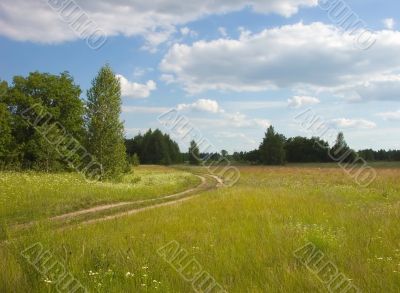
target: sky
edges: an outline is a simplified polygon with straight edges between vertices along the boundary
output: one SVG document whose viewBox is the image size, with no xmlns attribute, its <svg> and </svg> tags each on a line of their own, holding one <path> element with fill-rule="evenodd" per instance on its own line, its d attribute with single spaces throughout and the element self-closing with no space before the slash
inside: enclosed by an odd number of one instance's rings
<svg viewBox="0 0 400 293">
<path fill-rule="evenodd" d="M 1 0 L 0 5 L 0 78 L 11 83 L 14 75 L 26 76 L 33 71 L 48 72 L 56 75 L 67 70 L 82 89 L 82 99 L 86 99 L 86 92 L 101 66 L 108 63 L 121 81 L 123 99 L 122 114 L 127 138 L 151 128 L 166 131 L 157 117 L 174 108 L 192 124 L 217 150 L 244 151 L 257 148 L 270 124 L 286 137 L 299 136 L 321 136 L 332 143 L 333 139 L 301 120 L 302 113 L 313 113 L 323 127 L 334 132 L 343 131 L 348 144 L 355 149 L 400 149 L 400 2 L 396 0 L 251 0 L 190 0 L 155 0 L 151 1 L 131 0 Z M 184 149 L 188 146 L 172 131 L 172 135 Z"/>
</svg>

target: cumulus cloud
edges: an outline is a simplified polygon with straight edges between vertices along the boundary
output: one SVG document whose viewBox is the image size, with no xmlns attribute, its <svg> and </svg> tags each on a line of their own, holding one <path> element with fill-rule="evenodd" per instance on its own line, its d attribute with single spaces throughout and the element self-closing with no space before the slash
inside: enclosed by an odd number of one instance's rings
<svg viewBox="0 0 400 293">
<path fill-rule="evenodd" d="M 181 111 L 188 110 L 192 110 L 202 112 L 206 112 L 220 115 L 218 119 L 211 119 L 203 118 L 195 120 L 200 123 L 204 125 L 208 124 L 209 126 L 216 127 L 223 127 L 246 128 L 250 128 L 259 127 L 265 129 L 271 125 L 270 121 L 265 119 L 251 118 L 246 115 L 242 113 L 238 112 L 231 113 L 227 112 L 221 108 L 217 101 L 208 99 L 200 99 L 190 104 L 179 104 L 176 108 Z M 200 120 L 203 122 L 199 122 Z"/>
<path fill-rule="evenodd" d="M 160 65 L 162 72 L 169 77 L 169 82 L 181 84 L 188 93 L 197 93 L 209 90 L 235 91 L 239 92 L 248 91 L 264 91 L 269 89 L 284 88 L 307 90 L 314 93 L 326 90 L 335 90 L 362 85 L 383 75 L 393 75 L 400 70 L 400 60 L 397 56 L 400 49 L 400 32 L 387 30 L 374 32 L 373 36 L 378 41 L 368 50 L 362 51 L 355 46 L 354 36 L 346 34 L 334 26 L 316 22 L 308 25 L 300 23 L 270 29 L 266 29 L 259 33 L 252 33 L 243 29 L 238 39 L 227 39 L 223 38 L 210 41 L 198 41 L 191 45 L 183 44 L 175 44 L 164 57 Z"/>
<path fill-rule="evenodd" d="M 134 82 L 131 82 L 121 75 L 116 75 L 117 78 L 119 78 L 121 84 L 121 88 L 122 96 L 132 98 L 146 98 L 150 96 L 151 92 L 157 89 L 157 85 L 156 84 L 153 80 L 149 80 L 146 84 L 142 84 Z"/>
<path fill-rule="evenodd" d="M 81 8 L 108 36 L 122 35 L 127 36 L 143 36 L 147 42 L 146 48 L 151 48 L 165 41 L 176 31 L 175 27 L 198 19 L 207 15 L 238 11 L 246 7 L 251 7 L 255 12 L 264 13 L 276 13 L 288 17 L 296 13 L 301 6 L 317 6 L 317 0 L 239 0 L 235 1 L 227 0 L 216 1 L 210 0 L 193 0 L 189 1 L 171 0 L 156 0 L 152 1 L 132 0 L 117 0 L 113 1 L 105 0 L 74 0 Z M 78 39 L 78 37 L 47 4 L 47 1 L 37 0 L 2 0 L 0 7 L 0 34 L 15 40 L 24 41 L 30 41 L 42 43 L 56 43 Z M 71 1 L 63 1 L 66 5 Z"/>
<path fill-rule="evenodd" d="M 378 113 L 377 115 L 385 120 L 392 121 L 399 121 L 400 119 L 400 110 L 397 111 L 389 112 Z"/>
<path fill-rule="evenodd" d="M 223 112 L 223 111 L 219 106 L 218 102 L 214 100 L 206 99 L 200 99 L 195 102 L 191 104 L 179 104 L 177 107 L 178 110 L 194 110 L 206 112 L 215 113 Z"/>
<path fill-rule="evenodd" d="M 377 127 L 376 123 L 363 119 L 355 119 L 337 118 L 339 119 L 335 119 L 331 120 L 331 122 L 335 127 L 344 129 L 345 128 L 364 129 L 372 129 Z"/>
<path fill-rule="evenodd" d="M 292 108 L 298 108 L 309 105 L 314 105 L 320 103 L 320 101 L 318 98 L 307 96 L 295 96 L 290 99 L 288 99 L 288 106 Z"/>
<path fill-rule="evenodd" d="M 395 25 L 395 20 L 392 18 L 387 18 L 383 20 L 383 22 L 386 28 L 390 30 L 394 29 Z"/>
</svg>

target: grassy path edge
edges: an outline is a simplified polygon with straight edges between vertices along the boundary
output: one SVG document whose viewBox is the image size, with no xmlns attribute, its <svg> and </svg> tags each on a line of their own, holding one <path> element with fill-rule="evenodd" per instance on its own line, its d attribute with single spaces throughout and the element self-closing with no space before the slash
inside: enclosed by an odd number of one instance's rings
<svg viewBox="0 0 400 293">
<path fill-rule="evenodd" d="M 117 212 L 110 215 L 103 216 L 96 218 L 92 218 L 81 221 L 75 224 L 89 224 L 113 219 L 126 216 L 150 209 L 176 204 L 187 200 L 199 195 L 201 191 L 209 190 L 223 186 L 223 182 L 221 178 L 213 175 L 206 175 L 215 180 L 216 184 L 210 187 L 209 188 L 207 180 L 203 175 L 192 174 L 201 179 L 201 183 L 195 187 L 186 190 L 181 192 L 168 195 L 144 200 L 130 201 L 97 206 L 64 214 L 51 217 L 47 221 L 54 222 L 61 222 L 71 220 L 80 216 L 101 214 L 103 212 L 111 211 L 114 209 L 126 207 L 135 204 L 143 204 L 161 201 L 165 201 L 163 202 L 143 207 L 129 209 L 122 212 Z M 40 222 L 37 221 L 25 223 L 16 225 L 11 228 L 14 230 L 24 230 L 34 226 Z M 64 229 L 71 226 L 72 225 L 67 225 Z M 184 195 L 193 194 L 189 196 Z"/>
</svg>

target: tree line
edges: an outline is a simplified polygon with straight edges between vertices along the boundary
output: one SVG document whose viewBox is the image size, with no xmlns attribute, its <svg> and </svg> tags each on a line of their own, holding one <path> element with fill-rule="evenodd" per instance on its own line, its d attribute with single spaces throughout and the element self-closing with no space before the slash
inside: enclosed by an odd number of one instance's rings
<svg viewBox="0 0 400 293">
<path fill-rule="evenodd" d="M 129 160 L 134 164 L 139 164 L 139 162 L 143 164 L 159 164 L 163 165 L 178 164 L 184 162 L 184 155 L 180 151 L 178 144 L 170 138 L 169 134 L 164 134 L 158 129 L 153 131 L 150 129 L 144 135 L 140 134 L 131 139 L 125 139 L 126 148 Z"/>
<path fill-rule="evenodd" d="M 83 166 L 89 163 L 88 154 L 92 156 L 101 168 L 101 179 L 117 178 L 130 169 L 130 165 L 147 164 L 160 164 L 167 165 L 187 162 L 194 165 L 201 165 L 201 158 L 216 161 L 226 158 L 235 162 L 270 165 L 279 165 L 290 163 L 333 162 L 332 153 L 337 157 L 346 155 L 345 160 L 352 161 L 359 157 L 369 161 L 400 161 L 400 150 L 378 151 L 367 149 L 356 152 L 347 145 L 343 133 L 339 133 L 335 144 L 331 146 L 325 141 L 317 137 L 310 138 L 300 137 L 287 138 L 276 131 L 272 126 L 268 128 L 258 149 L 247 152 L 236 152 L 230 155 L 224 150 L 219 153 L 201 154 L 196 142 L 192 141 L 187 152 L 182 153 L 177 143 L 158 129 L 150 130 L 131 139 L 125 139 L 123 123 L 120 119 L 121 109 L 121 83 L 108 65 L 102 67 L 92 82 L 91 87 L 86 93 L 86 99 L 81 99 L 82 91 L 68 72 L 64 72 L 58 75 L 36 72 L 30 73 L 27 77 L 15 76 L 11 84 L 4 81 L 0 82 L 0 169 L 29 169 L 45 171 L 60 171 L 73 169 L 73 164 Z M 80 150 L 81 154 L 71 147 L 71 140 L 63 139 L 63 137 L 73 138 L 75 148 Z M 27 121 L 27 112 L 33 121 Z"/>
<path fill-rule="evenodd" d="M 333 146 L 330 146 L 329 143 L 317 137 L 308 138 L 299 136 L 291 138 L 287 138 L 283 135 L 276 132 L 273 126 L 270 126 L 267 131 L 263 140 L 258 149 L 247 152 L 235 152 L 229 157 L 232 161 L 255 164 L 274 165 L 282 165 L 286 163 L 324 163 L 337 161 L 339 159 L 345 162 L 352 162 L 360 158 L 369 161 L 400 161 L 400 150 L 383 150 L 375 151 L 370 149 L 358 151 L 351 149 L 346 142 L 342 132 L 339 133 Z"/>
</svg>

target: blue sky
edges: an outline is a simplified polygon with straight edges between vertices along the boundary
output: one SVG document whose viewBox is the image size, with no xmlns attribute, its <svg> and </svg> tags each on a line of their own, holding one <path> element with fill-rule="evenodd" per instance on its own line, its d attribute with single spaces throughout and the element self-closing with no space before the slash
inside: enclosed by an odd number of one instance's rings
<svg viewBox="0 0 400 293">
<path fill-rule="evenodd" d="M 230 151 L 254 149 L 258 146 L 268 125 L 274 125 L 277 130 L 287 136 L 310 136 L 316 133 L 306 130 L 294 117 L 309 108 L 330 128 L 343 131 L 348 142 L 354 149 L 367 148 L 400 148 L 400 2 L 393 0 L 382 1 L 374 0 L 322 0 L 298 0 L 228 1 L 194 0 L 187 3 L 175 0 L 158 0 L 145 2 L 136 0 L 91 0 L 85 1 L 3 0 L 0 5 L 0 78 L 11 82 L 14 75 L 25 75 L 35 70 L 57 74 L 68 70 L 83 90 L 82 98 L 100 67 L 108 62 L 121 79 L 123 94 L 123 118 L 128 138 L 149 128 L 162 128 L 156 117 L 172 108 L 176 108 L 191 121 L 218 150 L 223 148 Z M 106 43 L 95 51 L 86 43 L 91 32 L 95 36 L 104 37 Z M 91 22 L 85 34 L 72 25 L 83 15 Z M 348 22 L 342 22 L 344 16 L 350 17 Z"/>
</svg>

